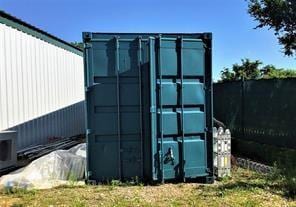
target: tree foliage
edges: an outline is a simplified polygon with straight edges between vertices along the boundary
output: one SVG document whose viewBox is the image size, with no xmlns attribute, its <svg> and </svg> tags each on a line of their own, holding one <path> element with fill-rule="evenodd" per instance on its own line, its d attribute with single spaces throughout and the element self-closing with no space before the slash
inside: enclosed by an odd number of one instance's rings
<svg viewBox="0 0 296 207">
<path fill-rule="evenodd" d="M 251 16 L 255 18 L 255 20 L 259 21 L 259 25 L 255 28 L 261 28 L 266 26 L 275 31 L 275 34 L 278 38 L 280 44 L 283 45 L 284 53 L 289 56 L 295 55 L 296 51 L 296 0 L 248 0 L 248 11 Z"/>
<path fill-rule="evenodd" d="M 258 60 L 254 61 L 252 61 L 246 58 L 241 60 L 243 62 L 240 64 L 234 64 L 231 69 L 227 68 L 224 68 L 221 72 L 221 80 L 224 81 L 230 81 L 246 79 L 256 79 L 260 77 L 260 71 L 259 66 L 263 63 Z"/>
<path fill-rule="evenodd" d="M 233 71 L 232 72 L 229 68 L 225 68 L 220 72 L 221 76 L 221 81 L 228 81 L 235 80 L 235 75 Z"/>
<path fill-rule="evenodd" d="M 255 79 L 259 78 L 260 74 L 259 66 L 263 63 L 258 60 L 252 61 L 248 59 L 241 59 L 242 63 L 241 65 L 237 64 L 234 64 L 232 69 L 234 73 L 235 77 L 236 80 L 245 79 Z"/>
<path fill-rule="evenodd" d="M 233 64 L 232 68 L 225 68 L 221 71 L 220 75 L 220 82 L 233 81 L 243 80 L 260 79 L 282 78 L 296 77 L 296 70 L 293 70 L 279 69 L 272 65 L 266 65 L 262 67 L 259 67 L 264 64 L 262 62 L 258 60 L 252 61 L 251 60 L 246 58 L 241 60 L 241 64 Z"/>
<path fill-rule="evenodd" d="M 81 42 L 71 42 L 72 45 L 82 50 L 83 50 L 83 43 Z"/>
<path fill-rule="evenodd" d="M 294 70 L 277 69 L 275 66 L 271 65 L 265 65 L 261 70 L 261 75 L 263 79 L 280 78 L 296 78 L 296 71 Z"/>
</svg>

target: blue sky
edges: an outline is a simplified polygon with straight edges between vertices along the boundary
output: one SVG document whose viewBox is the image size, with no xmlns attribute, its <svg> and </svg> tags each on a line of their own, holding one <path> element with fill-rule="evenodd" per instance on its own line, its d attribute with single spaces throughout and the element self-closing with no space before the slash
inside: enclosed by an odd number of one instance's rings
<svg viewBox="0 0 296 207">
<path fill-rule="evenodd" d="M 214 43 L 213 50 L 213 79 L 219 78 L 219 73 L 223 67 L 229 67 L 234 63 L 239 63 L 242 58 L 258 59 L 262 61 L 266 64 L 273 64 L 278 67 L 291 68 L 296 69 L 296 59 L 285 57 L 281 52 L 281 48 L 272 32 L 266 29 L 261 29 L 253 30 L 257 23 L 247 14 L 247 3 L 243 0 L 179 0 L 181 1 L 171 0 L 61 0 L 0 0 L 0 9 L 5 11 L 27 22 L 67 41 L 81 41 L 81 31 L 106 32 L 206 32 L 208 31 L 213 32 Z"/>
</svg>

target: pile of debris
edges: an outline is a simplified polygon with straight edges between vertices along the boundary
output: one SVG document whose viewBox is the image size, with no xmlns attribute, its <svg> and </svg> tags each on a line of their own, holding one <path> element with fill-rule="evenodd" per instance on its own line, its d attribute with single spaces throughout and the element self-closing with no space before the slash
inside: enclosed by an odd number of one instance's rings
<svg viewBox="0 0 296 207">
<path fill-rule="evenodd" d="M 65 138 L 57 140 L 53 141 L 55 142 L 47 143 L 42 145 L 38 145 L 22 149 L 23 150 L 17 151 L 17 155 L 19 159 L 33 160 L 49 153 L 55 150 L 66 149 L 68 149 L 74 146 L 83 142 L 84 141 L 82 137 L 78 136 L 74 136 L 76 137 Z"/>
</svg>

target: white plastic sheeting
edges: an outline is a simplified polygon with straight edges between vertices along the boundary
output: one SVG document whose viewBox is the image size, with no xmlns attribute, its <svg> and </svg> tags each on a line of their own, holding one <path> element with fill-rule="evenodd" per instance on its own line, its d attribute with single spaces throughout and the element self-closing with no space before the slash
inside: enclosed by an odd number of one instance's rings
<svg viewBox="0 0 296 207">
<path fill-rule="evenodd" d="M 61 185 L 72 183 L 75 181 L 83 180 L 85 172 L 86 160 L 86 143 L 80 144 L 68 150 L 57 150 L 34 161 L 32 163 L 25 167 L 0 178 L 0 188 L 13 188 L 36 189 L 45 189 L 55 187 Z"/>
</svg>

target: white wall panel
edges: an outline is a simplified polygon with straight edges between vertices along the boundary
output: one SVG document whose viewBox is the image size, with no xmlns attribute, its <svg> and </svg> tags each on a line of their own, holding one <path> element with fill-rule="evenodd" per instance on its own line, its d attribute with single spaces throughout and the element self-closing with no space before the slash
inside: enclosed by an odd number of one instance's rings
<svg viewBox="0 0 296 207">
<path fill-rule="evenodd" d="M 0 23 L 0 130 L 15 129 L 19 131 L 18 142 L 18 149 L 34 144 L 45 142 L 52 137 L 64 137 L 84 133 L 84 91 L 83 58 L 80 56 L 62 48 L 54 45 L 11 27 L 4 24 Z"/>
</svg>

